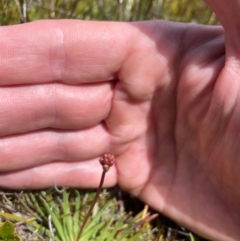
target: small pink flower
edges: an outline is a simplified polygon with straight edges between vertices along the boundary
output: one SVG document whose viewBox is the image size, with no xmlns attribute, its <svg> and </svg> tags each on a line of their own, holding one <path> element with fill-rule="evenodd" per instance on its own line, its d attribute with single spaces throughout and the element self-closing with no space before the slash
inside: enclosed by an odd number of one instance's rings
<svg viewBox="0 0 240 241">
<path fill-rule="evenodd" d="M 114 163 L 115 163 L 116 159 L 114 155 L 110 153 L 105 153 L 107 154 L 103 154 L 100 158 L 99 161 L 102 166 L 104 171 L 107 172 Z"/>
<path fill-rule="evenodd" d="M 109 153 L 105 154 L 104 154 L 100 157 L 99 161 L 103 168 L 103 170 L 99 186 L 97 192 L 91 205 L 85 217 L 84 218 L 82 225 L 78 233 L 77 238 L 76 240 L 79 241 L 82 234 L 84 228 L 90 215 L 102 189 L 103 184 L 106 173 L 115 162 L 116 159 L 114 155 Z"/>
</svg>

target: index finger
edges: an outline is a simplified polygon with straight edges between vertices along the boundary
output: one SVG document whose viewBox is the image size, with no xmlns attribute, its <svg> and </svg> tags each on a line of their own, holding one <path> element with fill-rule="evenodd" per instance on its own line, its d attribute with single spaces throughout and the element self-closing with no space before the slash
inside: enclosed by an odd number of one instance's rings
<svg viewBox="0 0 240 241">
<path fill-rule="evenodd" d="M 100 22 L 90 22 L 74 20 L 44 20 L 20 25 L 0 27 L 0 86 L 9 85 L 35 84 L 52 82 L 57 81 L 69 84 L 74 84 L 94 82 L 111 80 L 115 78 L 128 49 L 128 37 L 129 31 L 126 31 L 126 23 Z"/>
</svg>

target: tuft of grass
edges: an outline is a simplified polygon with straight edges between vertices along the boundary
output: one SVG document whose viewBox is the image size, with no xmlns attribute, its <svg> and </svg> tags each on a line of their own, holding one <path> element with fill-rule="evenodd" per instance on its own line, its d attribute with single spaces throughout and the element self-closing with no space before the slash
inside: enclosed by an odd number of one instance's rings
<svg viewBox="0 0 240 241">
<path fill-rule="evenodd" d="M 1 0 L 0 17 L 0 25 L 8 25 L 27 22 L 42 19 L 75 19 L 96 20 L 119 21 L 134 21 L 156 19 L 162 19 L 174 21 L 189 22 L 196 22 L 206 24 L 217 24 L 218 21 L 215 15 L 206 5 L 202 0 L 123 0 L 114 1 L 110 0 L 83 0 L 79 1 L 75 0 L 69 1 L 62 1 L 58 0 L 52 1 L 36 0 L 17 0 L 13 1 L 5 0 Z"/>
<path fill-rule="evenodd" d="M 17 193 L 9 193 L 6 195 L 2 193 L 3 202 L 6 206 L 0 214 L 3 220 L 8 220 L 15 223 L 16 230 L 23 240 L 44 240 L 67 241 L 77 241 L 76 239 L 84 217 L 94 197 L 94 192 L 79 191 L 75 189 L 66 189 L 61 193 L 56 192 L 53 188 L 45 191 Z M 110 241 L 114 240 L 119 241 L 123 241 L 128 240 L 132 241 L 137 240 L 153 240 L 152 227 L 142 217 L 142 212 L 135 216 L 130 213 L 126 213 L 121 204 L 116 198 L 112 197 L 110 191 L 104 190 L 96 204 L 81 237 L 81 241 Z"/>
<path fill-rule="evenodd" d="M 8 191 L 0 193 L 0 224 L 7 220 L 14 223 L 15 231 L 22 240 L 35 241 L 77 241 L 76 238 L 82 224 L 84 218 L 95 196 L 95 191 L 89 190 L 80 191 L 72 188 L 64 189 L 61 193 L 54 188 L 42 191 L 36 191 L 18 192 Z M 81 241 L 164 241 L 202 241 L 204 240 L 182 228 L 160 215 L 159 216 L 153 211 L 136 199 L 134 199 L 117 188 L 111 189 L 104 189 L 95 205 L 81 237 Z M 124 205 L 138 207 L 133 211 L 128 211 Z"/>
</svg>

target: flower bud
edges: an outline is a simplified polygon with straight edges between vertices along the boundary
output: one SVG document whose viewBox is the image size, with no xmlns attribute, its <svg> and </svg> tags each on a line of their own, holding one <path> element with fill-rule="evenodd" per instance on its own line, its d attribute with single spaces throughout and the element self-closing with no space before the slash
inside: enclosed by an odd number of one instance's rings
<svg viewBox="0 0 240 241">
<path fill-rule="evenodd" d="M 114 163 L 115 163 L 116 159 L 114 155 L 110 153 L 105 153 L 107 154 L 102 154 L 104 155 L 100 157 L 99 161 L 102 166 L 104 171 L 107 172 Z"/>
</svg>

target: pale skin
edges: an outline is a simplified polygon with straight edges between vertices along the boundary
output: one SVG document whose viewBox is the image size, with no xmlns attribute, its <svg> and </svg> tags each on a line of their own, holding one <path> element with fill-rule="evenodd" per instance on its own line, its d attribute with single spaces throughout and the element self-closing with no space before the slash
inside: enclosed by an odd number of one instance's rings
<svg viewBox="0 0 240 241">
<path fill-rule="evenodd" d="M 103 169 L 97 161 L 103 153 L 110 152 L 116 155 L 117 161 L 107 174 L 105 186 L 119 184 L 121 188 L 135 195 L 158 211 L 172 218 L 181 224 L 205 237 L 213 240 L 226 241 L 240 240 L 240 156 L 239 152 L 240 132 L 240 44 L 240 23 L 239 18 L 240 0 L 205 0 L 216 13 L 224 28 L 156 21 L 129 23 L 70 21 L 43 21 L 20 25 L 0 28 L 0 161 L 0 187 L 24 189 L 29 188 L 43 188 L 51 186 L 55 183 L 59 186 L 97 187 Z"/>
</svg>

